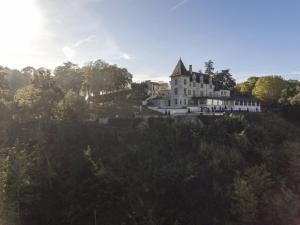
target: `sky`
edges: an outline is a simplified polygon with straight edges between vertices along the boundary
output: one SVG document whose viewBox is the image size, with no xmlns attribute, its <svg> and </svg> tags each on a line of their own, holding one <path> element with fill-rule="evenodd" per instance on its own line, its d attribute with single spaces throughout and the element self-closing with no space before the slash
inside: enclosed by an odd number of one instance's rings
<svg viewBox="0 0 300 225">
<path fill-rule="evenodd" d="M 204 63 L 210 59 L 214 61 L 216 70 L 230 69 L 237 81 L 241 81 L 252 75 L 279 74 L 288 79 L 300 79 L 300 0 L 295 0 L 0 0 L 0 25 L 1 29 L 0 38 L 0 65 L 12 68 L 21 69 L 27 66 L 55 68 L 64 62 L 71 61 L 80 65 L 88 61 L 99 59 L 127 68 L 133 75 L 136 81 L 147 80 L 163 80 L 167 81 L 180 56 L 187 67 L 192 63 L 194 71 L 203 70 Z"/>
</svg>

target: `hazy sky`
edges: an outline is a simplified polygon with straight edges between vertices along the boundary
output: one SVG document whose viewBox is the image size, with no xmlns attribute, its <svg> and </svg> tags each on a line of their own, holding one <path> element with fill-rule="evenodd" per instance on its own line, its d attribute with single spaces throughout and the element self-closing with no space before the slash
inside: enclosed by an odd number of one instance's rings
<svg viewBox="0 0 300 225">
<path fill-rule="evenodd" d="M 149 79 L 156 80 L 167 80 L 180 56 L 186 65 L 193 64 L 194 70 L 202 69 L 205 61 L 212 59 L 219 70 L 229 68 L 238 80 L 242 80 L 250 75 L 261 74 L 281 74 L 286 78 L 300 78 L 300 53 L 300 0 L 294 0 L 0 0 L 0 25 L 1 29 L 0 38 L 0 65 L 7 66 L 20 69 L 29 65 L 37 67 L 46 66 L 52 69 L 63 62 L 70 61 L 81 64 L 89 60 L 101 59 L 128 68 L 137 80 Z"/>
</svg>

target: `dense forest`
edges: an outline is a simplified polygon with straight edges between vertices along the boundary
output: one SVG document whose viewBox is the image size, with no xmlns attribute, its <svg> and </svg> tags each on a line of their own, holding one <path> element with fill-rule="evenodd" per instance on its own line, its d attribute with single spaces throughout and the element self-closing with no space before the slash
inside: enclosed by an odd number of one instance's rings
<svg viewBox="0 0 300 225">
<path fill-rule="evenodd" d="M 96 97 L 101 99 L 104 94 L 109 97 L 121 92 L 133 98 L 145 97 L 145 87 L 141 84 L 132 84 L 132 90 L 127 89 L 133 76 L 125 69 L 98 60 L 81 67 L 68 62 L 52 71 L 28 67 L 21 71 L 12 70 L 5 68 L 0 68 L 0 225 L 91 225 L 95 224 L 124 225 L 264 225 L 297 225 L 300 221 L 300 130 L 298 114 L 299 106 L 300 86 L 298 81 L 286 81 L 277 76 L 251 78 L 243 83 L 235 85 L 228 70 L 212 74 L 220 83 L 243 95 L 253 95 L 261 100 L 266 110 L 262 113 L 235 113 L 227 114 L 223 117 L 175 118 L 116 118 L 112 116 L 107 124 L 100 124 L 96 121 L 90 120 L 91 111 Z"/>
</svg>

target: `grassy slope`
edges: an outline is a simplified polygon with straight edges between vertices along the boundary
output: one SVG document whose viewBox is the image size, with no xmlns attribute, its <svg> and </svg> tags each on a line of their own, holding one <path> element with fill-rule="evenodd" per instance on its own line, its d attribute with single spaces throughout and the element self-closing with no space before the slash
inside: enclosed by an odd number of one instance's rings
<svg viewBox="0 0 300 225">
<path fill-rule="evenodd" d="M 98 97 L 94 101 L 92 108 L 92 113 L 98 116 L 99 117 L 108 117 L 113 118 L 117 117 L 122 118 L 128 118 L 133 117 L 134 113 L 139 113 L 142 102 L 143 99 L 133 99 L 131 96 L 131 90 L 125 90 L 127 91 L 122 91 L 120 92 L 107 95 Z M 142 105 L 142 110 L 141 115 L 156 115 L 159 114 L 147 108 L 148 107 L 143 106 Z"/>
</svg>

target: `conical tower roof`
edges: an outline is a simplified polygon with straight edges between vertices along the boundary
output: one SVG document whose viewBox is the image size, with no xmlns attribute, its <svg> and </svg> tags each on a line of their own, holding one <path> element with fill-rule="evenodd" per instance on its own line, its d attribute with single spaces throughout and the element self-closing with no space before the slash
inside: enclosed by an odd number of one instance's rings
<svg viewBox="0 0 300 225">
<path fill-rule="evenodd" d="M 186 75 L 190 75 L 183 63 L 181 59 L 182 58 L 180 58 L 171 76 L 177 76 Z"/>
</svg>

